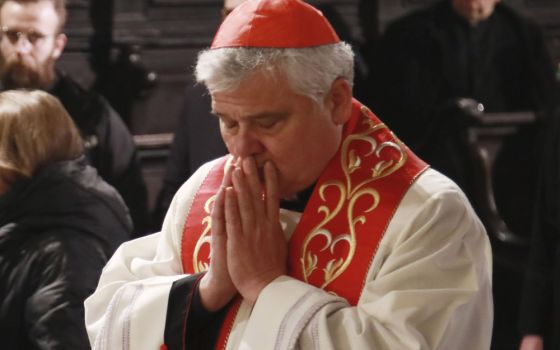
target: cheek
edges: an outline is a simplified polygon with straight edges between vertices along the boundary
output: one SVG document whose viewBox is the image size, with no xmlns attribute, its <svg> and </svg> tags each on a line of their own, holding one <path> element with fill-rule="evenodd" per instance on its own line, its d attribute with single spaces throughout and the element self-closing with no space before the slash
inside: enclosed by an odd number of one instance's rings
<svg viewBox="0 0 560 350">
<path fill-rule="evenodd" d="M 1 54 L 3 59 L 8 58 L 14 51 L 11 45 L 6 44 L 4 40 L 3 39 L 0 43 L 0 52 Z"/>
<path fill-rule="evenodd" d="M 300 137 L 295 137 L 283 140 L 277 140 L 264 146 L 267 148 L 268 157 L 274 161 L 281 174 L 286 180 L 304 177 L 313 163 L 315 156 L 315 147 L 308 142 L 307 135 L 300 135 Z"/>
<path fill-rule="evenodd" d="M 221 137 L 229 152 L 232 153 L 232 144 L 231 137 L 230 139 L 227 135 L 220 131 Z"/>
<path fill-rule="evenodd" d="M 40 64 L 44 64 L 48 62 L 48 61 L 52 59 L 52 52 L 48 51 L 37 51 L 33 56 L 35 61 Z"/>
</svg>

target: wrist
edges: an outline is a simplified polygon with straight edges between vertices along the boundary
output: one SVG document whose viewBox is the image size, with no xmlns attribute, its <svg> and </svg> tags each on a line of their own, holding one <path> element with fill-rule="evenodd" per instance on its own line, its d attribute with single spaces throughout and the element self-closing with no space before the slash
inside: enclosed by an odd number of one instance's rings
<svg viewBox="0 0 560 350">
<path fill-rule="evenodd" d="M 244 299 L 251 303 L 251 304 L 255 304 L 258 298 L 264 289 L 269 285 L 277 278 L 283 274 L 276 274 L 270 276 L 266 279 L 261 280 L 253 284 L 248 288 L 245 289 L 244 293 L 241 293 Z"/>
<path fill-rule="evenodd" d="M 208 311 L 213 312 L 220 310 L 222 308 L 235 296 L 236 292 L 235 290 L 229 290 L 224 288 L 220 288 L 219 283 L 214 283 L 214 282 L 207 272 L 203 277 L 200 282 L 198 286 L 199 290 L 198 290 L 202 306 Z"/>
</svg>

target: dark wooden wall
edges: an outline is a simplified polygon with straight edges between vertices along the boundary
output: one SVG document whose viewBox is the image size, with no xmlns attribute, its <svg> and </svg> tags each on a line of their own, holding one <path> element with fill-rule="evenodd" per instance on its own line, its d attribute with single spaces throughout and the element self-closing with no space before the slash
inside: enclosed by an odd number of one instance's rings
<svg viewBox="0 0 560 350">
<path fill-rule="evenodd" d="M 85 85 L 93 87 L 105 95 L 120 112 L 139 144 L 145 177 L 149 187 L 151 205 L 160 186 L 172 133 L 178 123 L 186 87 L 193 83 L 192 70 L 198 51 L 209 45 L 220 20 L 219 13 L 223 1 L 215 0 L 70 0 L 67 30 L 70 42 L 58 65 L 69 72 Z M 328 11 L 334 10 L 347 27 L 346 39 L 358 45 L 375 40 L 389 21 L 419 6 L 424 6 L 430 0 L 317 0 L 309 2 Z M 560 63 L 560 3 L 556 0 L 509 0 L 523 12 L 535 17 L 545 30 L 551 50 Z"/>
</svg>

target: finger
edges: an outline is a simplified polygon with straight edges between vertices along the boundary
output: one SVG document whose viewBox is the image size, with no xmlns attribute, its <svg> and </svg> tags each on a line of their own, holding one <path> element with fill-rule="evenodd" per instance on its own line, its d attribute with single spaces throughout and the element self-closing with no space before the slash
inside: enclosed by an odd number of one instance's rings
<svg viewBox="0 0 560 350">
<path fill-rule="evenodd" d="M 244 159 L 242 164 L 246 179 L 250 190 L 253 203 L 253 207 L 258 218 L 263 215 L 264 215 L 265 211 L 263 205 L 263 185 L 259 177 L 259 173 L 257 168 L 256 163 L 253 157 L 249 157 Z"/>
<path fill-rule="evenodd" d="M 234 187 L 235 192 L 237 199 L 237 204 L 239 212 L 240 220 L 243 230 L 247 230 L 254 227 L 255 217 L 251 192 L 245 176 L 241 167 L 234 170 L 232 176 L 232 180 Z"/>
<path fill-rule="evenodd" d="M 214 204 L 212 211 L 211 218 L 211 225 L 212 235 L 219 236 L 224 234 L 224 222 L 225 224 L 224 211 L 225 189 L 223 186 L 218 192 Z"/>
<path fill-rule="evenodd" d="M 280 197 L 279 193 L 278 176 L 276 168 L 272 162 L 268 161 L 264 166 L 265 188 L 266 214 L 269 219 L 274 222 L 279 221 L 279 205 Z"/>
<path fill-rule="evenodd" d="M 231 187 L 227 187 L 225 190 L 225 223 L 226 233 L 228 238 L 228 242 L 235 242 L 242 233 L 242 230 L 239 212 L 236 191 Z"/>
<path fill-rule="evenodd" d="M 226 163 L 224 175 L 221 186 L 225 188 L 232 185 L 231 178 L 232 173 L 233 171 L 236 167 L 236 163 L 238 162 L 238 158 L 234 158 L 234 160 Z"/>
<path fill-rule="evenodd" d="M 235 167 L 233 163 L 237 162 L 237 158 L 232 157 L 232 161 L 228 160 L 225 166 L 224 175 L 220 189 L 218 190 L 212 211 L 211 218 L 212 221 L 211 226 L 213 234 L 224 234 L 224 227 L 225 223 L 224 212 L 225 188 L 232 185 L 232 181 L 231 183 L 232 172 Z"/>
</svg>

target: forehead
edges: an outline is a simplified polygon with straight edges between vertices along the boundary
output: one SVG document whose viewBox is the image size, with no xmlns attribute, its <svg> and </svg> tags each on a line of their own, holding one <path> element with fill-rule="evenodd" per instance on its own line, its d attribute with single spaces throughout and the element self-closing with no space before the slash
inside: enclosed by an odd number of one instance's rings
<svg viewBox="0 0 560 350">
<path fill-rule="evenodd" d="M 44 0 L 46 1 L 19 3 L 14 1 L 6 1 L 0 10 L 0 24 L 9 28 L 26 29 L 34 29 L 46 32 L 51 32 L 55 31 L 58 25 L 58 16 L 54 8 L 54 4 L 50 1 Z"/>
<path fill-rule="evenodd" d="M 211 93 L 213 112 L 218 114 L 231 116 L 235 115 L 244 116 L 248 116 L 265 111 L 276 111 L 290 109 L 290 105 L 297 101 L 305 98 L 295 93 L 289 84 L 285 77 L 277 75 L 270 76 L 258 73 L 244 81 L 237 87 L 227 91 L 220 91 Z"/>
</svg>

